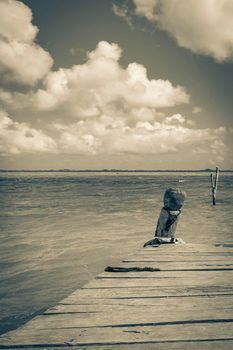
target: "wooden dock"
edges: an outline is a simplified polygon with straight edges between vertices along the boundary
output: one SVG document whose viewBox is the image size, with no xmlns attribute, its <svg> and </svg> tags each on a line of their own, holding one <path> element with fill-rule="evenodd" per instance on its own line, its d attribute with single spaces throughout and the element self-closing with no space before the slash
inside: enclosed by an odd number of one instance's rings
<svg viewBox="0 0 233 350">
<path fill-rule="evenodd" d="M 72 345 L 72 349 L 125 350 L 131 349 L 138 350 L 163 350 L 172 349 L 195 350 L 209 349 L 214 350 L 233 349 L 233 245 L 229 244 L 212 245 L 198 244 L 185 244 L 183 245 L 162 245 L 157 248 L 148 247 L 140 250 L 123 261 L 119 266 L 130 267 L 136 266 L 141 267 L 147 266 L 161 269 L 156 272 L 127 272 L 123 273 L 105 272 L 99 275 L 93 280 L 63 300 L 57 305 L 14 331 L 8 332 L 0 337 L 0 349 L 13 349 L 18 348 L 33 349 L 37 348 L 48 349 L 66 349 Z"/>
</svg>

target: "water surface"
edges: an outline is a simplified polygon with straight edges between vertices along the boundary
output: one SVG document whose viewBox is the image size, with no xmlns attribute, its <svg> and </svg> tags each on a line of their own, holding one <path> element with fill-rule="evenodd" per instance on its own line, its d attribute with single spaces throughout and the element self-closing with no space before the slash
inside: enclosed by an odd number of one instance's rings
<svg viewBox="0 0 233 350">
<path fill-rule="evenodd" d="M 211 206 L 210 173 L 64 173 L 56 173 L 1 173 L 0 181 L 1 201 L 0 207 L 1 223 L 0 250 L 0 309 L 1 333 L 16 327 L 39 311 L 53 305 L 102 271 L 105 266 L 116 263 L 121 258 L 141 247 L 144 242 L 152 237 L 161 206 L 164 190 L 170 187 L 180 187 L 186 191 L 187 197 L 178 228 L 177 234 L 187 242 L 232 242 L 233 224 L 233 201 L 233 175 L 221 173 L 218 190 L 216 207 Z"/>
</svg>

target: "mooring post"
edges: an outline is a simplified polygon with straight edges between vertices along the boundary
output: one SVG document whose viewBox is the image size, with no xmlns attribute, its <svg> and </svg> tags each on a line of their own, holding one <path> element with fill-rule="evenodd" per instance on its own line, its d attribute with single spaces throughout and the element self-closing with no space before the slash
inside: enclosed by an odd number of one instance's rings
<svg viewBox="0 0 233 350">
<path fill-rule="evenodd" d="M 211 172 L 211 180 L 212 196 L 212 204 L 215 205 L 216 205 L 216 196 L 218 183 L 219 175 L 219 167 L 216 167 L 215 177 L 215 181 Z"/>
<path fill-rule="evenodd" d="M 186 193 L 178 188 L 173 189 L 171 188 L 165 191 L 164 198 L 164 206 L 161 210 L 159 218 L 157 224 L 155 232 L 155 237 L 167 240 L 175 243 L 175 234 L 178 221 L 184 201 L 186 197 Z"/>
<path fill-rule="evenodd" d="M 177 241 L 175 236 L 177 224 L 181 213 L 181 209 L 183 205 L 184 201 L 186 197 L 186 193 L 178 188 L 170 188 L 165 191 L 164 196 L 164 205 L 160 213 L 155 232 L 155 238 L 145 243 L 144 246 L 150 245 L 154 245 L 164 243 L 174 243 Z"/>
</svg>

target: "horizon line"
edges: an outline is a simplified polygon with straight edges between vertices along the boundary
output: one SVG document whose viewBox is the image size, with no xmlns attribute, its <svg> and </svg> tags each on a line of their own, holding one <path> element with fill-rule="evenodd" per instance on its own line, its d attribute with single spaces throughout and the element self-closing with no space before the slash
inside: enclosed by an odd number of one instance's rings
<svg viewBox="0 0 233 350">
<path fill-rule="evenodd" d="M 216 168 L 194 169 L 118 169 L 113 168 L 107 169 L 109 168 L 95 169 L 75 169 L 63 168 L 61 169 L 0 169 L 0 172 L 212 172 L 216 170 Z M 233 169 L 219 169 L 221 173 L 222 172 L 233 172 Z"/>
</svg>

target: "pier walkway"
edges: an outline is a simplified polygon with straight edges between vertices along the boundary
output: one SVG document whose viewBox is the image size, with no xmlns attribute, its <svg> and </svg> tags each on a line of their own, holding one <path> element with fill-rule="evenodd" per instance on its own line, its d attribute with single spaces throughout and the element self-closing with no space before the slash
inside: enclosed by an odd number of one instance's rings
<svg viewBox="0 0 233 350">
<path fill-rule="evenodd" d="M 0 349 L 13 349 L 17 348 L 30 349 L 59 349 L 64 350 L 72 346 L 72 349 L 125 350 L 131 349 L 138 350 L 165 350 L 169 349 L 198 350 L 207 349 L 216 350 L 233 349 L 233 245 L 229 244 L 210 245 L 206 244 L 178 244 L 176 245 L 162 245 L 157 248 L 148 247 L 140 250 L 121 262 L 120 266 L 129 267 L 147 267 L 159 268 L 161 271 L 145 272 L 103 272 L 83 287 L 64 299 L 57 305 L 49 309 L 42 315 L 36 317 L 16 330 L 6 333 L 0 337 Z"/>
</svg>

